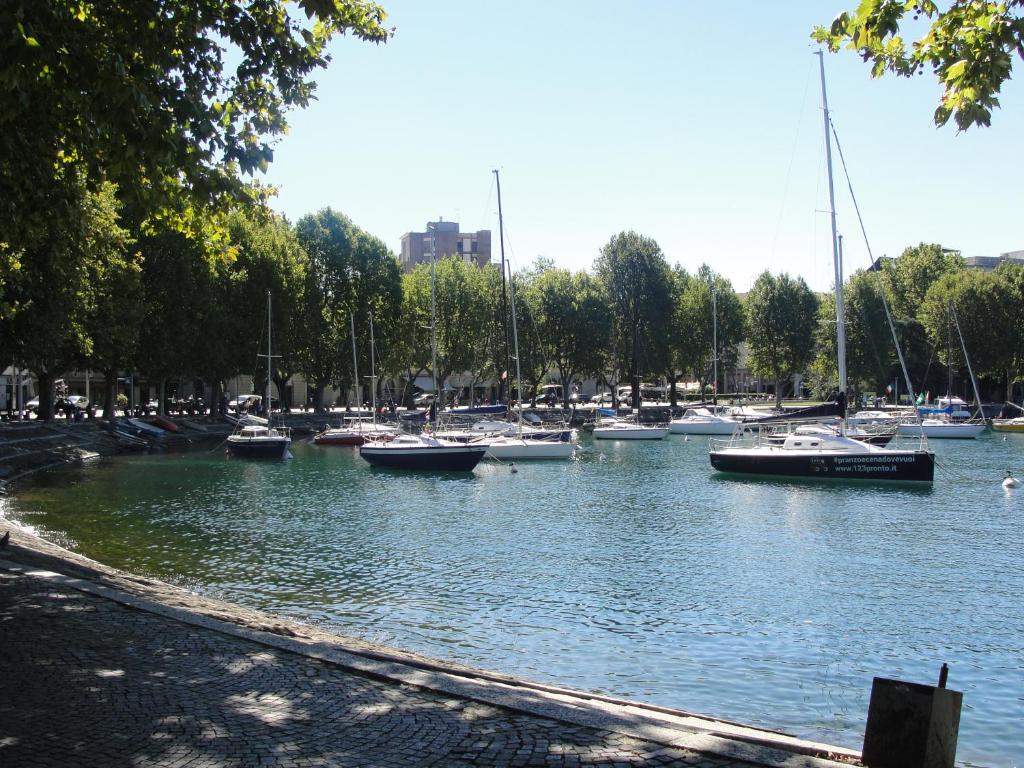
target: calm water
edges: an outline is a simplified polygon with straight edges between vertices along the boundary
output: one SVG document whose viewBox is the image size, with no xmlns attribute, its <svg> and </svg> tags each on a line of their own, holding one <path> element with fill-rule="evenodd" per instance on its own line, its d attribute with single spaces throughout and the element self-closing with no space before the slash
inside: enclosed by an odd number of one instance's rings
<svg viewBox="0 0 1024 768">
<path fill-rule="evenodd" d="M 999 484 L 1007 467 L 1024 478 L 1024 436 L 990 434 L 974 442 L 932 441 L 943 470 L 931 490 L 726 480 L 709 471 L 705 440 L 620 443 L 585 441 L 579 461 L 480 467 L 471 475 L 435 476 L 372 470 L 349 449 L 296 444 L 290 463 L 226 461 L 221 452 L 117 459 L 47 475 L 6 503 L 4 513 L 101 562 L 185 585 L 194 590 L 403 648 L 531 678 L 741 720 L 859 749 L 873 675 L 935 683 L 942 661 L 951 665 L 949 686 L 965 692 L 958 757 L 966 765 L 1014 766 L 1024 763 L 1024 488 L 1007 493 Z"/>
</svg>

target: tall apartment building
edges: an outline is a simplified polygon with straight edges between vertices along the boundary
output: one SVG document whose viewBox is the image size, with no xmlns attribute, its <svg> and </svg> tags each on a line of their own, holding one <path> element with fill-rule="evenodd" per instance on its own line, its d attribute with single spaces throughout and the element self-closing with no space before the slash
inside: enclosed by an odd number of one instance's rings
<svg viewBox="0 0 1024 768">
<path fill-rule="evenodd" d="M 481 267 L 491 263 L 491 230 L 461 233 L 457 222 L 447 222 L 443 220 L 427 223 L 425 232 L 406 232 L 401 239 L 401 263 L 404 271 L 411 271 L 416 264 L 429 262 L 433 254 L 438 259 L 448 256 L 456 255 L 467 262 Z"/>
</svg>

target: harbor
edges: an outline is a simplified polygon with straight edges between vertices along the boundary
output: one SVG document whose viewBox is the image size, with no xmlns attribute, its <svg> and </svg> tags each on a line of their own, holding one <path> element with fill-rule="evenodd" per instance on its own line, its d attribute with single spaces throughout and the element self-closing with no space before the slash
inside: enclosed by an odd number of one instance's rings
<svg viewBox="0 0 1024 768">
<path fill-rule="evenodd" d="M 933 441 L 937 467 L 934 485 L 910 487 L 748 480 L 716 476 L 708 464 L 707 441 L 676 435 L 654 442 L 597 441 L 584 436 L 575 460 L 518 464 L 484 460 L 473 473 L 429 475 L 372 469 L 350 448 L 317 446 L 302 437 L 292 443 L 293 462 L 228 461 L 221 450 L 117 457 L 44 473 L 4 498 L 4 516 L 103 564 L 184 587 L 197 594 L 415 654 L 529 680 L 784 731 L 801 739 L 858 750 L 873 675 L 932 682 L 941 663 L 950 664 L 950 685 L 965 692 L 957 761 L 966 766 L 1011 765 L 1023 748 L 1017 726 L 1024 671 L 1017 641 L 1024 622 L 1016 596 L 1024 587 L 1015 564 L 1022 542 L 1019 521 L 1024 497 L 999 484 L 1007 468 L 1020 472 L 1024 436 L 989 432 L 972 441 Z"/>
</svg>

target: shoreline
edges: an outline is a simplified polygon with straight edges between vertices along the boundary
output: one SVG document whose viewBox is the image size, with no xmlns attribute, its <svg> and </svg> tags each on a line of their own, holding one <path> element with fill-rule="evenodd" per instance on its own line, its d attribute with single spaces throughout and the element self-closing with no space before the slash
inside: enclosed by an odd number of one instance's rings
<svg viewBox="0 0 1024 768">
<path fill-rule="evenodd" d="M 573 725 L 604 729 L 635 738 L 731 760 L 741 760 L 759 765 L 819 767 L 859 764 L 860 754 L 854 750 L 808 741 L 785 734 L 679 710 L 549 685 L 427 657 L 349 636 L 327 632 L 295 620 L 278 617 L 221 600 L 205 597 L 159 580 L 127 573 L 66 549 L 39 536 L 28 526 L 0 517 L 0 531 L 11 531 L 11 543 L 0 551 L 0 572 L 47 578 L 66 587 L 196 627 L 201 627 L 243 641 L 285 651 L 395 685 L 408 686 Z"/>
</svg>

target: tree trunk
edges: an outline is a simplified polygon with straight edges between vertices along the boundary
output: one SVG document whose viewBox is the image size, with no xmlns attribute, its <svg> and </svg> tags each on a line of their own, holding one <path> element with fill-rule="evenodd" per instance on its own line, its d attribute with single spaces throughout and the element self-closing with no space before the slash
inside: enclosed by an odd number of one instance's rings
<svg viewBox="0 0 1024 768">
<path fill-rule="evenodd" d="M 103 372 L 104 378 L 104 390 L 105 396 L 104 405 L 103 418 L 112 424 L 116 423 L 117 379 L 117 373 L 116 369 L 109 369 Z"/>
<path fill-rule="evenodd" d="M 39 389 L 38 395 L 39 405 L 37 411 L 37 419 L 48 422 L 52 422 L 54 418 L 54 377 L 52 373 L 48 371 L 37 372 L 37 381 Z"/>
<path fill-rule="evenodd" d="M 157 413 L 161 416 L 166 416 L 166 384 L 167 380 L 166 377 L 161 377 L 159 381 L 158 390 L 158 402 Z"/>
<path fill-rule="evenodd" d="M 782 380 L 777 378 L 775 380 L 775 398 L 776 402 L 775 406 L 777 411 L 781 410 L 782 394 Z"/>
</svg>

